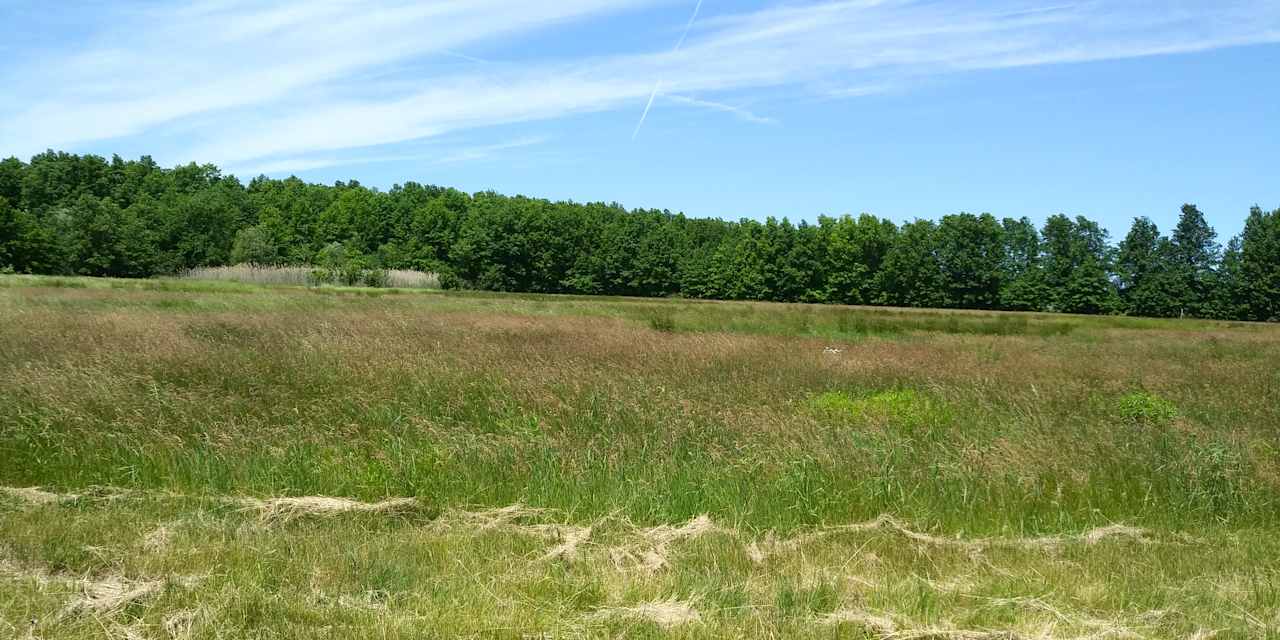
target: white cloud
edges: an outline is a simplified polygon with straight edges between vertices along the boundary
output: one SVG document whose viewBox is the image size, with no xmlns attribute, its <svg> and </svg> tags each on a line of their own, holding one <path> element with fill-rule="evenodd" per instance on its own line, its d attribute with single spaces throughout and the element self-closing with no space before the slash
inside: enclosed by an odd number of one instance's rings
<svg viewBox="0 0 1280 640">
<path fill-rule="evenodd" d="M 1280 40 L 1280 4 L 1272 0 L 1177 1 L 1095 1 L 1052 5 L 1021 0 L 979 1 L 850 0 L 787 5 L 733 14 L 709 2 L 680 50 L 671 50 L 669 31 L 654 37 L 650 51 L 531 59 L 532 48 L 499 57 L 523 62 L 479 62 L 462 51 L 501 39 L 535 36 L 556 25 L 665 1 L 557 0 L 553 1 L 455 0 L 421 3 L 404 0 L 287 2 L 268 9 L 243 0 L 208 0 L 181 9 L 138 9 L 102 23 L 117 25 L 33 71 L 6 74 L 13 107 L 0 107 L 0 151 L 17 154 L 151 132 L 184 123 L 185 156 L 235 166 L 302 167 L 322 157 L 341 158 L 345 150 L 391 144 L 498 125 L 623 108 L 639 110 L 659 78 L 667 101 L 725 112 L 750 123 L 770 120 L 726 103 L 720 94 L 780 89 L 826 96 L 857 96 L 891 85 L 897 90 L 924 76 L 969 70 L 1077 62 L 1195 51 Z M 682 27 L 689 7 L 683 2 L 662 8 Z"/>
<path fill-rule="evenodd" d="M 0 119 L 0 149 L 24 154 L 53 147 L 136 134 L 184 117 L 238 109 L 254 109 L 266 114 L 277 107 L 297 111 L 301 97 L 313 102 L 348 98 L 340 93 L 342 83 L 391 65 L 433 54 L 456 57 L 458 48 L 504 36 L 537 31 L 559 23 L 651 3 L 657 0 L 562 0 L 551 2 L 509 2 L 505 0 L 450 0 L 425 3 L 402 0 L 359 2 L 344 0 L 293 0 L 270 7 L 246 0 L 206 0 L 195 4 L 127 9 L 96 19 L 106 27 L 84 45 L 61 56 L 0 74 L 20 108 Z"/>
<path fill-rule="evenodd" d="M 778 124 L 775 119 L 758 115 L 744 108 L 718 102 L 698 99 L 685 96 L 667 94 L 662 97 L 679 104 L 702 108 L 731 114 L 744 121 L 759 124 Z"/>
<path fill-rule="evenodd" d="M 472 146 L 463 146 L 446 149 L 434 149 L 413 153 L 367 155 L 352 154 L 346 155 L 294 156 L 240 166 L 228 166 L 225 173 L 248 177 L 262 174 L 275 175 L 300 172 L 323 168 L 392 162 L 411 162 L 433 166 L 440 166 L 487 160 L 497 156 L 499 152 L 542 144 L 550 139 L 545 136 L 527 136 L 495 144 Z"/>
</svg>

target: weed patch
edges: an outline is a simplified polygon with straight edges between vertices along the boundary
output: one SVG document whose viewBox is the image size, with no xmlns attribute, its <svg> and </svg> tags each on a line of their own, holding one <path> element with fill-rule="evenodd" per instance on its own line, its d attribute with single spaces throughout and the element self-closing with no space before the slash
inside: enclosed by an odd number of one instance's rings
<svg viewBox="0 0 1280 640">
<path fill-rule="evenodd" d="M 951 420 L 951 413 L 942 402 L 914 389 L 892 389 L 864 395 L 855 395 L 839 391 L 830 391 L 812 396 L 809 401 L 810 408 L 818 413 L 830 416 L 855 417 L 867 420 L 877 424 L 888 424 L 907 429 L 920 429 L 942 424 Z"/>
<path fill-rule="evenodd" d="M 665 333 L 672 333 L 676 331 L 677 326 L 674 314 L 667 310 L 663 309 L 650 311 L 647 315 L 647 321 L 648 325 L 652 330 Z"/>
<path fill-rule="evenodd" d="M 1116 411 L 1123 421 L 1132 425 L 1141 426 L 1166 426 L 1178 417 L 1179 413 L 1176 406 L 1170 402 L 1158 396 L 1144 392 L 1134 392 L 1119 398 L 1116 403 Z"/>
</svg>

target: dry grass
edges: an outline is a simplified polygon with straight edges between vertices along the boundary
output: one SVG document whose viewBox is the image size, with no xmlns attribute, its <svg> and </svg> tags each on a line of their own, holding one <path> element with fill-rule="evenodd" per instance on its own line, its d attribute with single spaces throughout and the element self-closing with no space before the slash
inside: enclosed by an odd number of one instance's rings
<svg viewBox="0 0 1280 640">
<path fill-rule="evenodd" d="M 417 289 L 441 289 L 440 282 L 437 274 L 411 270 L 391 269 L 387 272 L 387 286 L 394 288 Z"/>
<path fill-rule="evenodd" d="M 130 604 L 154 596 L 164 587 L 163 581 L 133 581 L 117 576 L 110 576 L 102 579 L 81 581 L 79 585 L 83 594 L 69 603 L 66 612 L 72 614 L 81 612 L 99 615 L 111 614 L 120 610 Z"/>
<path fill-rule="evenodd" d="M 41 505 L 54 504 L 62 501 L 75 499 L 77 496 L 69 494 L 63 495 L 47 491 L 34 487 L 0 487 L 0 492 L 24 503 L 31 505 Z"/>
<path fill-rule="evenodd" d="M 315 284 L 314 267 L 306 266 L 280 266 L 244 264 L 216 267 L 202 267 L 188 270 L 180 274 L 179 278 L 185 280 L 224 282 L 261 285 L 278 285 L 309 286 Z M 441 289 L 437 274 L 412 270 L 398 269 L 385 270 L 385 286 L 392 288 L 415 289 Z"/>
<path fill-rule="evenodd" d="M 415 498 L 399 498 L 370 503 L 343 498 L 319 496 L 304 496 L 302 497 L 284 497 L 262 500 L 251 498 L 231 499 L 248 509 L 258 511 L 263 522 L 272 522 L 287 521 L 305 517 L 328 516 L 349 513 L 365 513 L 389 515 L 406 513 L 419 505 Z"/>
<path fill-rule="evenodd" d="M 188 270 L 180 274 L 179 278 L 187 280 L 215 281 L 267 285 L 284 285 L 305 286 L 311 284 L 313 268 L 304 266 L 279 266 L 243 264 L 217 267 L 202 267 Z"/>
<path fill-rule="evenodd" d="M 601 609 L 591 616 L 594 619 L 625 618 L 636 619 L 653 623 L 662 628 L 667 629 L 683 625 L 701 622 L 701 615 L 691 605 L 673 600 L 660 601 L 643 603 L 631 606 L 611 607 Z"/>
<path fill-rule="evenodd" d="M 636 566 L 649 573 L 660 571 L 668 565 L 672 544 L 697 538 L 709 534 L 725 531 L 704 514 L 692 519 L 680 526 L 662 525 L 638 531 L 637 540 L 631 544 L 613 548 L 610 552 L 610 556 L 617 567 Z"/>
<path fill-rule="evenodd" d="M 1161 538 L 1146 530 L 1121 524 L 1106 525 L 1076 534 L 1028 537 L 942 537 L 920 531 L 887 513 L 865 522 L 817 527 L 781 539 L 771 530 L 759 539 L 746 530 L 718 524 L 705 513 L 679 525 L 638 526 L 609 515 L 586 526 L 546 521 L 558 513 L 517 504 L 498 508 L 475 511 L 454 508 L 433 519 L 430 528 L 439 531 L 459 531 L 474 535 L 498 532 L 525 535 L 546 539 L 551 545 L 541 559 L 570 559 L 597 529 L 609 530 L 614 538 L 621 536 L 625 541 L 607 548 L 607 555 L 620 570 L 637 567 L 653 574 L 667 567 L 675 545 L 714 535 L 732 539 L 753 562 L 762 563 L 775 556 L 805 552 L 808 547 L 820 547 L 828 537 L 881 532 L 895 534 L 923 548 L 940 547 L 976 552 L 992 549 L 1056 550 L 1069 545 L 1093 546 L 1113 539 L 1141 544 L 1203 545 L 1207 543 L 1182 534 Z M 225 496 L 199 496 L 95 487 L 93 495 L 103 502 L 126 500 L 142 502 L 167 501 L 203 501 L 234 506 L 257 514 L 261 522 L 284 522 L 309 517 L 332 517 L 347 514 L 369 514 L 393 518 L 422 508 L 422 503 L 414 498 L 392 498 L 375 502 L 320 496 L 261 498 Z M 142 542 L 143 550 L 164 551 L 172 540 L 172 528 L 163 524 L 148 532 Z M 47 497 L 39 504 L 52 505 L 68 500 L 68 496 L 31 488 L 0 487 L 0 492 L 38 493 Z"/>
</svg>

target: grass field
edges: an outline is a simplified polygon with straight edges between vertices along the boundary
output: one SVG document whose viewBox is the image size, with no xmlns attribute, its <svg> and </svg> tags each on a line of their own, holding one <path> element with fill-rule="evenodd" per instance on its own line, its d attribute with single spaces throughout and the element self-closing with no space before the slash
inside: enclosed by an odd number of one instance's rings
<svg viewBox="0 0 1280 640">
<path fill-rule="evenodd" d="M 220 282 L 95 280 L 0 275 L 0 638 L 648 638 L 1280 638 L 1280 327 L 1253 324 L 789 305 L 259 286 Z"/>
</svg>

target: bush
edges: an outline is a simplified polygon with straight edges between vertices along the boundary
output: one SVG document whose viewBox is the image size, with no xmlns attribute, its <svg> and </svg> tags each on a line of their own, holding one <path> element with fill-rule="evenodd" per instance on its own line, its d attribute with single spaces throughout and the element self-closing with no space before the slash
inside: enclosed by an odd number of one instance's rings
<svg viewBox="0 0 1280 640">
<path fill-rule="evenodd" d="M 650 328 L 656 331 L 667 333 L 673 333 L 676 329 L 676 323 L 673 314 L 667 310 L 655 310 L 649 314 L 648 321 Z"/>
<path fill-rule="evenodd" d="M 456 290 L 462 288 L 462 284 L 458 276 L 450 270 L 442 270 L 438 275 L 438 280 L 440 288 L 447 290 Z"/>
<path fill-rule="evenodd" d="M 361 263 L 355 261 L 351 261 L 342 265 L 334 270 L 334 279 L 338 283 L 344 286 L 358 286 L 363 282 L 366 269 Z"/>
<path fill-rule="evenodd" d="M 307 283 L 310 286 L 320 286 L 332 282 L 332 274 L 330 269 L 317 267 L 310 270 Z"/>
<path fill-rule="evenodd" d="M 1144 392 L 1134 392 L 1121 397 L 1117 402 L 1117 411 L 1122 420 L 1130 424 L 1140 426 L 1160 426 L 1170 424 L 1178 415 L 1178 410 L 1172 403 L 1157 396 Z"/>
<path fill-rule="evenodd" d="M 363 272 L 361 279 L 363 286 L 375 288 L 384 288 L 388 287 L 389 278 L 387 270 L 381 269 L 368 269 Z"/>
</svg>

